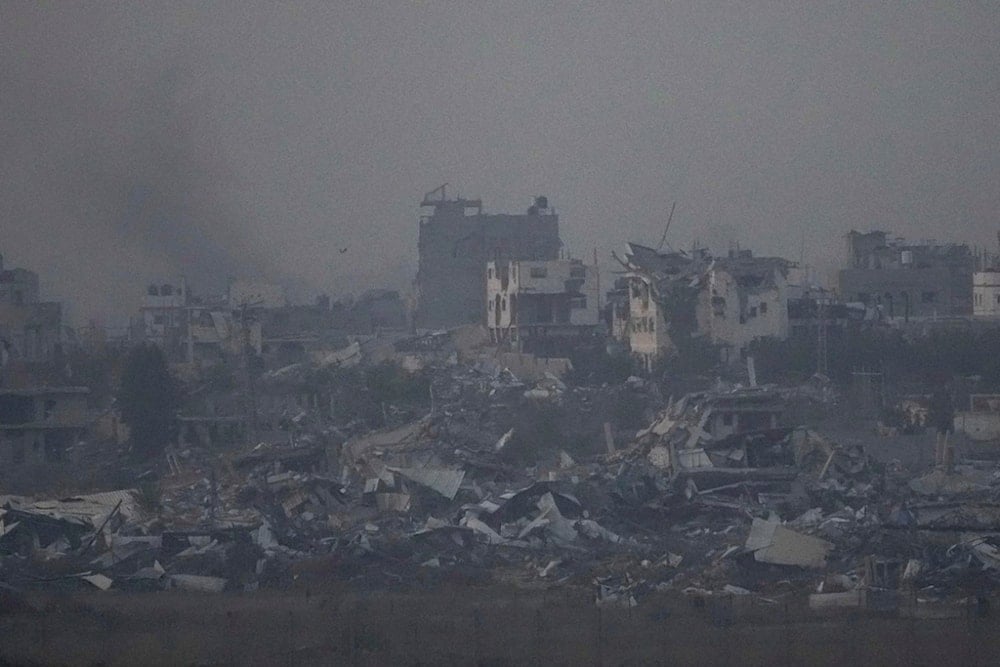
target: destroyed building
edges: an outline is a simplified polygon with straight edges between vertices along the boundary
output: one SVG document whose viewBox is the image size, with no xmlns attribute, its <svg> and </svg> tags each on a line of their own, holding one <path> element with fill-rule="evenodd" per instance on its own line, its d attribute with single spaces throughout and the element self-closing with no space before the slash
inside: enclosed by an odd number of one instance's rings
<svg viewBox="0 0 1000 667">
<path fill-rule="evenodd" d="M 243 280 L 234 280 L 229 285 L 227 296 L 230 308 L 236 309 L 245 305 L 254 307 L 269 308 L 278 308 L 288 305 L 288 299 L 283 286 L 267 283 Z"/>
<path fill-rule="evenodd" d="M 973 313 L 973 275 L 978 261 L 967 245 L 954 243 L 910 242 L 900 238 L 891 239 L 885 231 L 860 232 L 852 231 L 846 235 L 847 262 L 838 274 L 839 290 L 845 302 L 858 302 L 875 311 L 880 318 L 905 320 L 950 317 L 967 317 Z"/>
<path fill-rule="evenodd" d="M 554 354 L 566 349 L 566 345 L 592 337 L 600 324 L 598 267 L 584 264 L 581 260 L 551 260 L 547 261 L 511 261 L 507 263 L 491 262 L 486 264 L 487 284 L 486 320 L 492 343 L 521 352 L 540 354 Z"/>
<path fill-rule="evenodd" d="M 1000 318 L 1000 269 L 993 269 L 975 272 L 973 276 L 973 315 L 978 318 Z"/>
<path fill-rule="evenodd" d="M 38 387 L 22 389 L 0 389 L 0 475 L 9 481 L 11 476 L 23 475 L 25 471 L 40 465 L 66 463 L 69 449 L 79 441 L 92 421 L 88 413 L 87 398 L 89 390 L 83 387 Z"/>
<path fill-rule="evenodd" d="M 619 311 L 612 317 L 622 325 L 614 327 L 627 342 L 632 353 L 648 368 L 659 358 L 676 351 L 675 335 L 700 339 L 716 347 L 723 363 L 738 362 L 750 343 L 761 338 L 786 339 L 789 331 L 787 275 L 792 262 L 776 257 L 754 257 L 750 250 L 735 250 L 725 257 L 715 258 L 703 249 L 691 254 L 672 251 L 664 253 L 636 244 L 629 244 L 624 263 L 628 292 L 627 304 L 619 300 Z"/>
<path fill-rule="evenodd" d="M 525 214 L 488 214 L 483 212 L 482 201 L 458 198 L 447 199 L 444 185 L 425 195 L 420 205 L 431 209 L 432 213 L 420 218 L 416 285 L 417 297 L 415 323 L 418 328 L 446 328 L 465 324 L 480 323 L 486 308 L 486 284 L 484 267 L 489 260 L 503 264 L 512 260 L 535 261 L 559 259 L 560 245 L 558 216 L 545 197 L 537 197 Z"/>
<path fill-rule="evenodd" d="M 3 258 L 0 254 L 0 366 L 18 362 L 33 364 L 53 362 L 63 350 L 67 340 L 67 334 L 62 321 L 62 303 L 40 301 L 38 273 L 22 268 L 6 269 L 3 264 Z"/>
</svg>

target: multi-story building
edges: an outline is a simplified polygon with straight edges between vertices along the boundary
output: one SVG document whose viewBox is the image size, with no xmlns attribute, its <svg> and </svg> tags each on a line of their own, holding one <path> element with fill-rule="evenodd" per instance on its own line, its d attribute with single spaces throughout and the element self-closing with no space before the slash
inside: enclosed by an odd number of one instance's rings
<svg viewBox="0 0 1000 667">
<path fill-rule="evenodd" d="M 974 273 L 972 281 L 973 289 L 973 316 L 983 318 L 1000 318 L 1000 269 L 991 269 Z"/>
<path fill-rule="evenodd" d="M 486 282 L 487 300 L 485 309 L 486 323 L 493 342 L 519 351 L 540 354 L 558 353 L 569 342 L 593 336 L 600 323 L 598 267 L 576 260 L 550 260 L 546 261 L 530 261 L 488 262 L 486 266 Z"/>
<path fill-rule="evenodd" d="M 3 364 L 13 361 L 27 362 L 31 364 L 54 362 L 62 350 L 66 337 L 62 322 L 62 303 L 40 301 L 38 274 L 22 268 L 5 269 L 0 255 L 0 355 L 3 359 Z"/>
<path fill-rule="evenodd" d="M 418 328 L 444 328 L 481 322 L 486 305 L 486 286 L 483 268 L 489 260 L 502 264 L 513 260 L 538 261 L 559 259 L 560 246 L 558 216 L 545 197 L 537 197 L 524 215 L 483 213 L 481 200 L 447 199 L 444 185 L 424 196 L 421 206 L 432 209 L 431 215 L 421 217 L 419 231 L 419 262 L 416 283 L 417 298 L 415 323 Z"/>
<path fill-rule="evenodd" d="M 977 259 L 966 244 L 911 243 L 901 239 L 890 239 L 884 231 L 863 232 L 851 231 L 847 236 L 847 266 L 839 271 L 839 290 L 843 301 L 862 303 L 882 318 L 903 320 L 969 316 L 973 313 L 973 274 L 976 269 Z"/>
<path fill-rule="evenodd" d="M 755 257 L 747 250 L 732 251 L 727 257 L 713 258 L 704 249 L 691 254 L 673 251 L 664 253 L 636 244 L 630 244 L 625 260 L 628 295 L 627 308 L 613 314 L 614 328 L 627 342 L 631 351 L 648 369 L 659 358 L 676 350 L 677 336 L 701 339 L 718 348 L 721 362 L 737 362 L 753 340 L 763 338 L 786 339 L 789 331 L 787 274 L 792 264 L 783 258 Z"/>
<path fill-rule="evenodd" d="M 27 467 L 40 464 L 68 463 L 68 450 L 81 439 L 92 420 L 88 414 L 87 400 L 89 389 L 82 387 L 38 387 L 22 389 L 0 389 L 0 477 L 19 474 Z"/>
</svg>

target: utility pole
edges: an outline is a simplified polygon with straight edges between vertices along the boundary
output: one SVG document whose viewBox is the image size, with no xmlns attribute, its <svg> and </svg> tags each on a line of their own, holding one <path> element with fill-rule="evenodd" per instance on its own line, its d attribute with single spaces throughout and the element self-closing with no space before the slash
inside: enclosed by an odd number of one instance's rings
<svg viewBox="0 0 1000 667">
<path fill-rule="evenodd" d="M 827 376 L 828 374 L 828 347 L 825 305 L 824 290 L 820 287 L 820 294 L 816 301 L 817 305 L 817 374 Z"/>
<path fill-rule="evenodd" d="M 242 338 L 242 360 L 246 375 L 248 404 L 247 409 L 250 419 L 251 434 L 255 444 L 258 438 L 258 418 L 254 379 L 249 357 L 250 343 L 250 333 L 247 324 L 247 310 L 249 305 L 259 305 L 260 301 L 252 304 L 244 302 L 240 304 L 240 318 Z"/>
</svg>

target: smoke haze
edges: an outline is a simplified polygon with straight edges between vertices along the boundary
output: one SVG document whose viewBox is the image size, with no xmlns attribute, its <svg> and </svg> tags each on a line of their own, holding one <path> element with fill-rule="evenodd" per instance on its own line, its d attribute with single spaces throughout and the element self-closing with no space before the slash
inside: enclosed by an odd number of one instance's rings
<svg viewBox="0 0 1000 667">
<path fill-rule="evenodd" d="M 831 269 L 848 229 L 883 228 L 913 238 L 965 241 L 994 247 L 1000 207 L 1000 10 L 993 3 L 612 3 L 590 10 L 570 3 L 338 3 L 241 3 L 7 4 L 0 5 L 0 248 L 8 263 L 39 271 L 46 297 L 70 301 L 76 319 L 134 311 L 148 281 L 173 281 L 182 274 L 201 291 L 221 290 L 229 276 L 285 283 L 302 299 L 324 291 L 337 296 L 375 286 L 406 287 L 416 267 L 417 203 L 423 193 L 446 181 L 465 196 L 482 197 L 488 211 L 521 211 L 535 194 L 546 194 L 561 214 L 562 237 L 573 254 L 588 257 L 595 246 L 602 257 L 628 240 L 656 244 L 673 200 L 678 202 L 669 241 L 677 248 L 699 241 L 721 251 L 733 243 Z"/>
</svg>

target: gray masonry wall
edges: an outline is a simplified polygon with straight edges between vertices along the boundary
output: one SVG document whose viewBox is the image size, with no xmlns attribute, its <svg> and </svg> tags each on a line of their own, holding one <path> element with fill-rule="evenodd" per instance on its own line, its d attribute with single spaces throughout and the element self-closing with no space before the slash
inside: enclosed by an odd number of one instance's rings
<svg viewBox="0 0 1000 667">
<path fill-rule="evenodd" d="M 421 222 L 419 233 L 419 262 L 417 278 L 418 301 L 415 322 L 418 328 L 445 328 L 483 321 L 485 310 L 485 266 L 488 261 L 533 260 L 558 260 L 560 245 L 557 214 L 530 215 L 488 214 L 464 215 L 460 209 L 443 206 L 437 208 L 434 214 Z"/>
</svg>

